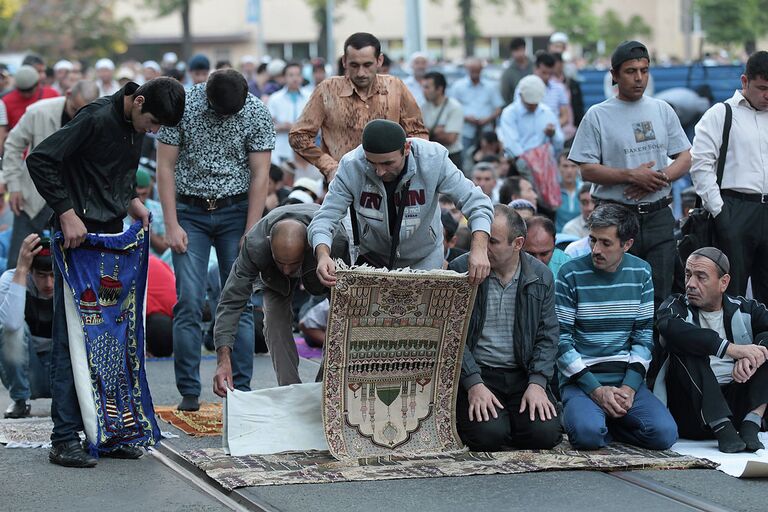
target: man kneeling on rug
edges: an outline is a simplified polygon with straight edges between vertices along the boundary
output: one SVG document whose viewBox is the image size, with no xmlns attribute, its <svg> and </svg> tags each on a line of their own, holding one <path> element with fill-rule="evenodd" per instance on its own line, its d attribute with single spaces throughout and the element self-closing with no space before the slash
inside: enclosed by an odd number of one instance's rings
<svg viewBox="0 0 768 512">
<path fill-rule="evenodd" d="M 311 295 L 325 295 L 328 291 L 318 279 L 316 272 L 317 263 L 308 244 L 307 227 L 317 212 L 319 206 L 315 204 L 297 204 L 276 208 L 261 220 L 246 234 L 239 254 L 223 289 L 217 310 L 214 331 L 214 341 L 217 353 L 217 368 L 214 378 L 214 392 L 224 398 L 228 389 L 234 389 L 232 375 L 231 354 L 240 317 L 252 293 L 254 285 L 264 292 L 264 334 L 277 377 L 278 384 L 282 386 L 301 382 L 298 371 L 299 358 L 292 331 L 293 319 L 292 304 L 294 291 L 300 282 Z M 349 261 L 349 251 L 346 231 L 338 228 L 332 242 L 331 256 Z"/>
<path fill-rule="evenodd" d="M 564 404 L 564 425 L 571 445 L 577 449 L 599 449 L 613 440 L 656 450 L 668 449 L 677 439 L 676 424 L 666 407 L 649 391 L 644 382 L 651 357 L 654 306 L 651 267 L 646 261 L 627 253 L 639 231 L 639 220 L 630 210 L 616 203 L 604 203 L 597 207 L 588 219 L 591 253 L 567 262 L 560 269 L 556 282 L 556 310 L 560 325 L 560 336 L 557 362 L 560 373 L 561 396 Z"/>
<path fill-rule="evenodd" d="M 542 263 L 521 250 L 525 242 L 526 226 L 519 214 L 505 205 L 496 205 L 491 230 L 488 252 L 491 269 L 490 276 L 479 286 L 467 334 L 457 401 L 457 424 L 460 437 L 473 451 L 498 451 L 511 448 L 526 449 L 549 449 L 558 444 L 562 437 L 554 399 L 547 385 L 553 374 L 558 336 L 558 323 L 554 308 L 554 285 L 551 271 Z M 451 262 L 448 269 L 465 273 L 468 268 L 468 255 L 462 255 Z"/>
<path fill-rule="evenodd" d="M 5 412 L 4 418 L 22 418 L 30 415 L 29 398 L 50 398 L 50 371 L 53 304 L 53 268 L 49 238 L 42 239 L 38 234 L 30 234 L 22 242 L 15 269 L 6 270 L 0 278 L 0 374 L 13 402 Z"/>
<path fill-rule="evenodd" d="M 714 247 L 705 247 L 692 252 L 686 263 L 685 274 L 686 294 L 673 294 L 659 307 L 657 325 L 661 336 L 660 341 L 670 354 L 657 378 L 654 389 L 655 395 L 665 398 L 682 436 L 691 439 L 717 439 L 719 451 L 733 453 L 745 450 L 752 452 L 764 448 L 758 437 L 768 401 L 768 352 L 768 312 L 763 304 L 756 301 L 724 294 L 730 282 L 730 265 L 726 255 Z"/>
</svg>

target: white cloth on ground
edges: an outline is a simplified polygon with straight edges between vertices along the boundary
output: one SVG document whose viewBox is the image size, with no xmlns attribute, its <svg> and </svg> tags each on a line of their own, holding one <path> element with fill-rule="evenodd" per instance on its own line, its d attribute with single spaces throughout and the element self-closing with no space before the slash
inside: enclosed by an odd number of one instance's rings
<svg viewBox="0 0 768 512">
<path fill-rule="evenodd" d="M 247 392 L 229 390 L 224 404 L 223 423 L 223 449 L 230 455 L 237 456 L 271 454 L 290 451 L 328 450 L 323 426 L 322 411 L 322 383 L 304 383 Z"/>
</svg>

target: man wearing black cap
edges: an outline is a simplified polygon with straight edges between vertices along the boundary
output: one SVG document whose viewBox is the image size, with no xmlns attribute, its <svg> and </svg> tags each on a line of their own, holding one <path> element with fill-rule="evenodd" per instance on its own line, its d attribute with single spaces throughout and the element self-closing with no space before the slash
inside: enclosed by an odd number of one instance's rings
<svg viewBox="0 0 768 512">
<path fill-rule="evenodd" d="M 592 196 L 596 203 L 609 202 L 620 203 L 636 213 L 640 221 L 640 230 L 630 252 L 648 262 L 653 270 L 654 298 L 657 307 L 671 292 L 675 256 L 674 219 L 671 209 L 670 184 L 688 172 L 690 165 L 690 144 L 673 109 L 665 102 L 644 95 L 649 75 L 649 55 L 645 45 L 636 41 L 625 41 L 616 48 L 611 59 L 613 82 L 618 85 L 618 95 L 590 108 L 579 127 L 568 158 L 580 165 L 583 180 L 594 183 Z"/>
<path fill-rule="evenodd" d="M 318 259 L 317 271 L 321 282 L 328 287 L 335 284 L 335 265 L 329 254 L 333 235 L 349 207 L 355 208 L 360 235 L 359 262 L 390 269 L 408 267 L 427 270 L 441 268 L 444 260 L 442 228 L 438 198 L 441 193 L 450 196 L 468 219 L 473 234 L 468 266 L 470 282 L 478 285 L 490 272 L 487 248 L 493 211 L 489 198 L 466 178 L 450 160 L 446 148 L 439 144 L 419 139 L 407 139 L 404 129 L 393 121 L 375 120 L 368 123 L 363 131 L 362 144 L 341 159 L 336 177 L 331 183 L 323 204 L 308 229 L 308 237 Z"/>
<path fill-rule="evenodd" d="M 717 439 L 720 451 L 728 453 L 757 450 L 764 448 L 758 437 L 768 400 L 768 364 L 768 312 L 763 304 L 756 301 L 724 294 L 730 281 L 728 257 L 715 247 L 704 247 L 693 252 L 687 260 L 685 272 L 686 294 L 673 294 L 664 302 L 658 312 L 657 324 L 662 342 L 670 354 L 657 378 L 654 393 L 667 404 L 678 425 L 680 436 L 692 439 Z"/>
<path fill-rule="evenodd" d="M 193 86 L 202 83 L 206 82 L 209 76 L 211 67 L 209 59 L 203 54 L 196 54 L 188 61 L 188 70 L 190 77 Z"/>
<path fill-rule="evenodd" d="M 51 340 L 53 309 L 53 270 L 49 237 L 43 238 L 34 233 L 27 236 L 22 243 L 15 269 L 7 270 L 0 278 L 0 370 L 0 374 L 13 402 L 5 412 L 4 418 L 22 418 L 30 415 L 29 399 L 51 397 L 50 384 Z"/>
<path fill-rule="evenodd" d="M 181 123 L 176 127 L 163 127 L 158 134 L 157 167 L 158 188 L 165 220 L 166 238 L 172 250 L 178 300 L 174 310 L 174 359 L 177 387 L 183 398 L 179 410 L 198 410 L 201 388 L 199 372 L 202 337 L 201 323 L 209 256 L 212 246 L 216 248 L 221 283 L 226 281 L 245 233 L 259 221 L 264 210 L 268 184 L 271 152 L 275 143 L 275 131 L 271 116 L 263 103 L 248 92 L 247 81 L 238 71 L 230 69 L 213 72 L 206 82 L 193 86 L 189 91 Z M 235 389 L 249 391 L 253 361 L 253 316 L 246 314 L 241 316 L 234 347 L 233 369 Z"/>
</svg>

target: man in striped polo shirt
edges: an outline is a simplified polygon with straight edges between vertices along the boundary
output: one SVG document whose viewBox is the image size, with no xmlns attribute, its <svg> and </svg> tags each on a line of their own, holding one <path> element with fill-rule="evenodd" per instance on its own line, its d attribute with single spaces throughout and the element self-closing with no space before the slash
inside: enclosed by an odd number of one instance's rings
<svg viewBox="0 0 768 512">
<path fill-rule="evenodd" d="M 644 380 L 651 358 L 654 304 L 651 268 L 648 263 L 628 253 L 639 230 L 638 220 L 634 214 L 621 205 L 606 203 L 596 208 L 588 220 L 591 253 L 565 263 L 560 269 L 555 286 L 556 311 L 560 326 L 557 364 L 559 369 L 565 428 L 572 446 L 578 449 L 599 449 L 614 440 L 652 449 L 667 449 L 677 440 L 677 427 L 668 410 L 645 386 Z"/>
</svg>

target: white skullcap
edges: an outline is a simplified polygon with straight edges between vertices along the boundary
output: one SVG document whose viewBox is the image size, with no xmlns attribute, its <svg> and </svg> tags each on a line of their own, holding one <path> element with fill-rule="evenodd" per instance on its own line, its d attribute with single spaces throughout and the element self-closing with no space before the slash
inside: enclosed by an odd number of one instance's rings
<svg viewBox="0 0 768 512">
<path fill-rule="evenodd" d="M 176 53 L 172 52 L 166 52 L 163 56 L 162 61 L 163 63 L 167 63 L 172 65 L 177 63 L 178 61 L 178 57 Z"/>
<path fill-rule="evenodd" d="M 256 62 L 256 58 L 251 55 L 246 55 L 242 57 L 241 56 L 240 63 L 243 64 L 255 64 Z"/>
<path fill-rule="evenodd" d="M 312 192 L 317 198 L 321 197 L 323 190 L 321 180 L 316 180 L 308 177 L 304 177 L 299 179 L 294 182 L 293 187 L 295 189 L 300 187 Z"/>
<path fill-rule="evenodd" d="M 421 58 L 428 60 L 428 55 L 422 52 L 415 52 L 410 56 L 409 63 L 413 63 L 416 59 Z"/>
<path fill-rule="evenodd" d="M 550 43 L 562 43 L 567 44 L 569 41 L 568 37 L 565 33 L 561 32 L 556 32 L 551 35 L 551 36 L 549 40 Z"/>
<path fill-rule="evenodd" d="M 60 60 L 53 66 L 53 70 L 55 71 L 64 70 L 70 71 L 74 69 L 73 63 L 68 60 Z"/>
<path fill-rule="evenodd" d="M 102 58 L 97 61 L 94 67 L 97 70 L 101 69 L 105 69 L 114 70 L 115 68 L 113 61 L 107 58 Z"/>
<path fill-rule="evenodd" d="M 520 92 L 520 97 L 525 103 L 532 104 L 540 104 L 546 93 L 546 86 L 542 79 L 535 75 L 529 75 L 520 80 L 517 87 Z"/>
<path fill-rule="evenodd" d="M 274 59 L 270 61 L 267 65 L 266 72 L 267 70 L 268 75 L 273 76 L 281 75 L 286 65 L 286 62 L 278 58 L 279 59 Z"/>
<path fill-rule="evenodd" d="M 129 80 L 133 80 L 135 77 L 133 70 L 127 67 L 120 67 L 117 72 L 115 78 L 118 80 L 125 79 Z"/>
<path fill-rule="evenodd" d="M 147 60 L 149 61 L 145 61 L 142 65 L 143 68 L 152 69 L 158 72 L 161 72 L 161 68 L 159 64 L 156 61 L 152 60 Z"/>
</svg>

